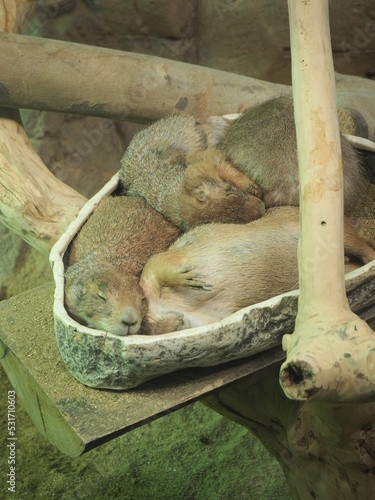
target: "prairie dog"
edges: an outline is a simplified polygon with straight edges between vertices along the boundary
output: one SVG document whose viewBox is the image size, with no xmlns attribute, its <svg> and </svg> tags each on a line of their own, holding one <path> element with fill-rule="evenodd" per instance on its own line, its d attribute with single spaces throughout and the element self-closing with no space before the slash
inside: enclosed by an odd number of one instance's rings
<svg viewBox="0 0 375 500">
<path fill-rule="evenodd" d="M 178 204 L 182 230 L 187 230 L 195 226 L 211 222 L 230 223 L 246 223 L 265 215 L 265 205 L 260 198 L 261 193 L 257 186 L 247 177 L 227 161 L 223 152 L 211 147 L 206 150 L 189 154 L 186 159 L 186 167 L 183 187 L 176 200 Z"/>
<path fill-rule="evenodd" d="M 210 224 L 195 228 L 184 234 L 165 252 L 153 256 L 147 263 L 142 273 L 140 283 L 148 303 L 148 310 L 141 333 L 156 334 L 205 325 L 219 320 L 242 308 L 298 288 L 299 282 L 298 277 L 297 248 L 299 232 L 299 210 L 294 207 L 277 207 L 266 212 L 265 216 L 248 224 Z M 345 219 L 345 251 L 366 263 L 375 258 L 375 252 L 368 242 L 359 236 L 350 220 Z M 326 258 L 330 258 L 328 248 Z"/>
<path fill-rule="evenodd" d="M 255 185 L 228 162 L 222 152 L 214 150 L 226 129 L 231 125 L 222 117 L 212 117 L 203 123 L 197 123 L 194 117 L 183 115 L 174 115 L 159 120 L 135 135 L 122 158 L 119 175 L 128 195 L 143 197 L 147 203 L 166 217 L 171 223 L 184 230 L 214 220 L 218 222 L 247 222 L 263 215 L 265 210 L 264 203 L 258 198 L 258 190 L 251 190 L 250 185 L 255 189 Z M 240 182 L 244 189 L 239 188 L 235 178 Z"/>
<path fill-rule="evenodd" d="M 166 249 L 178 237 L 179 231 L 142 199 L 122 196 L 114 197 L 108 196 L 101 201 L 71 244 L 68 265 L 65 275 L 65 303 L 68 313 L 76 320 L 89 327 L 106 331 L 116 335 L 136 334 L 140 328 L 146 309 L 146 305 L 143 292 L 139 285 L 139 279 L 144 265 L 150 256 Z"/>
<path fill-rule="evenodd" d="M 219 145 L 227 157 L 238 169 L 249 177 L 261 190 L 266 208 L 283 205 L 299 206 L 299 193 L 297 151 L 293 99 L 285 97 L 277 97 L 245 111 L 241 117 L 227 130 Z M 359 154 L 345 138 L 341 135 L 341 142 L 344 183 L 344 205 L 345 213 L 349 214 L 356 205 L 358 197 L 362 192 L 366 178 L 365 171 L 361 163 Z"/>
</svg>

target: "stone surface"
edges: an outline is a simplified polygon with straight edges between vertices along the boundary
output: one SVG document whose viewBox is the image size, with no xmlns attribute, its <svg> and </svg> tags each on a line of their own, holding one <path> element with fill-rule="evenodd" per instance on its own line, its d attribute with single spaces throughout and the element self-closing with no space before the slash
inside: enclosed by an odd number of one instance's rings
<svg viewBox="0 0 375 500">
<path fill-rule="evenodd" d="M 34 147 L 50 170 L 56 177 L 72 187 L 88 198 L 92 196 L 118 171 L 120 159 L 127 144 L 135 133 L 141 126 L 134 124 L 128 124 L 100 118 L 68 115 L 53 113 L 42 113 L 35 111 L 23 111 L 22 116 L 24 125 Z"/>
<path fill-rule="evenodd" d="M 109 2 L 102 0 L 95 0 L 90 4 L 94 10 L 101 15 L 103 19 L 118 37 L 130 34 L 133 35 L 163 38 L 177 39 L 189 37 L 194 33 L 195 27 L 195 12 L 198 4 L 197 0 L 187 2 L 183 0 L 176 0 L 172 2 L 169 0 L 162 0 L 157 2 L 146 0 L 139 0 L 136 2 L 124 2 L 120 0 L 113 0 Z"/>
<path fill-rule="evenodd" d="M 198 16 L 199 35 L 198 60 L 199 64 L 226 70 L 273 82 L 290 84 L 291 80 L 289 28 L 287 6 L 287 2 L 280 2 L 272 0 L 248 2 L 244 0 L 229 2 L 222 0 L 210 0 L 199 3 Z M 332 42 L 335 70 L 341 73 L 372 77 L 375 72 L 374 56 L 375 48 L 375 8 L 371 0 L 331 0 L 329 4 L 330 8 L 330 22 L 332 34 Z"/>
</svg>

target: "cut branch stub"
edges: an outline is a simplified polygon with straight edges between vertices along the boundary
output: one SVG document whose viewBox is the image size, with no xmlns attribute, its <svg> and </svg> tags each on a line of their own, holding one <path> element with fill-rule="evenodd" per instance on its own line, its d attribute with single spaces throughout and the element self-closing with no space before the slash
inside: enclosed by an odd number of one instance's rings
<svg viewBox="0 0 375 500">
<path fill-rule="evenodd" d="M 367 398 L 375 394 L 373 359 L 375 348 L 375 337 L 368 325 L 351 312 L 345 295 L 344 278 L 343 211 L 343 186 L 342 165 L 336 105 L 335 84 L 330 38 L 327 0 L 308 2 L 301 0 L 288 0 L 291 38 L 293 89 L 298 152 L 300 194 L 300 222 L 301 226 L 298 256 L 300 283 L 300 299 L 294 334 L 283 337 L 283 347 L 287 352 L 287 359 L 281 368 L 280 383 L 288 397 L 302 400 L 349 401 Z"/>
<path fill-rule="evenodd" d="M 303 323 L 293 335 L 284 335 L 283 340 L 283 349 L 288 352 L 287 361 L 283 364 L 280 375 L 280 382 L 286 395 L 291 398 L 300 400 L 341 401 L 355 401 L 366 400 L 374 394 L 374 389 L 375 345 L 374 334 L 367 324 L 352 312 L 346 310 L 336 322 L 327 326 L 327 319 L 318 316 Z"/>
</svg>

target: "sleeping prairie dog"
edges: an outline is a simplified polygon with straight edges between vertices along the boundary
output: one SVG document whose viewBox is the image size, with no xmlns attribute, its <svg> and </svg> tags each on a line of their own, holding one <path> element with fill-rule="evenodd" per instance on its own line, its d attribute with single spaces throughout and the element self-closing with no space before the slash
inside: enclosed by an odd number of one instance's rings
<svg viewBox="0 0 375 500">
<path fill-rule="evenodd" d="M 166 217 L 171 223 L 184 230 L 212 221 L 221 222 L 248 222 L 263 215 L 265 210 L 263 202 L 259 198 L 259 192 L 256 187 L 247 177 L 227 162 L 223 153 L 215 149 L 230 124 L 222 117 L 211 117 L 206 122 L 198 123 L 193 116 L 175 115 L 159 120 L 135 135 L 122 158 L 119 175 L 128 195 L 142 197 L 152 207 Z"/>
<path fill-rule="evenodd" d="M 227 161 L 222 151 L 213 148 L 209 149 L 188 155 L 186 159 L 186 165 L 183 187 L 176 199 L 176 206 L 179 213 L 178 217 L 181 227 L 186 230 L 195 226 L 211 222 L 230 223 L 246 223 L 265 215 L 265 206 L 261 198 L 262 194 L 258 187 L 246 176 Z"/>
<path fill-rule="evenodd" d="M 224 152 L 228 160 L 234 164 L 239 170 L 257 184 L 262 192 L 262 198 L 267 208 L 275 206 L 299 206 L 299 191 L 296 134 L 294 118 L 294 109 L 293 100 L 288 97 L 279 97 L 264 102 L 245 111 L 227 130 L 218 147 Z M 367 175 L 358 152 L 348 141 L 345 137 L 341 136 L 341 145 L 343 169 L 344 191 L 344 208 L 347 215 L 353 210 L 359 197 L 363 191 Z"/>
<path fill-rule="evenodd" d="M 148 310 L 140 333 L 156 334 L 205 325 L 219 320 L 242 308 L 298 288 L 297 248 L 299 233 L 299 209 L 292 207 L 277 207 L 266 212 L 265 216 L 248 224 L 210 224 L 198 227 L 182 235 L 167 251 L 153 256 L 147 263 L 142 273 L 140 283 L 148 303 Z M 345 252 L 365 263 L 375 259 L 375 251 L 368 241 L 360 237 L 349 219 L 345 219 Z M 328 248 L 326 258 L 331 258 Z"/>
<path fill-rule="evenodd" d="M 136 334 L 140 328 L 146 309 L 146 304 L 142 290 L 139 285 L 139 279 L 144 265 L 150 256 L 166 249 L 178 237 L 179 231 L 142 199 L 122 196 L 114 197 L 109 196 L 102 199 L 73 241 L 69 250 L 69 260 L 65 275 L 65 303 L 68 313 L 79 322 L 87 326 L 117 335 Z"/>
</svg>

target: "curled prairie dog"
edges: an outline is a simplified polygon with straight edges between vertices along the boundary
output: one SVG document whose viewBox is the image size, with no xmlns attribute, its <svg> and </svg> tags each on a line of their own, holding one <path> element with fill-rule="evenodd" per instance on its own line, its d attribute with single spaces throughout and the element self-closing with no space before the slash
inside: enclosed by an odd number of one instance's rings
<svg viewBox="0 0 375 500">
<path fill-rule="evenodd" d="M 233 163 L 239 170 L 250 178 L 260 188 L 266 208 L 283 205 L 299 206 L 299 192 L 296 133 L 295 128 L 293 99 L 286 97 L 279 97 L 267 101 L 245 111 L 242 115 L 226 132 L 218 147 L 223 150 L 229 161 Z M 358 152 L 342 135 L 341 142 L 344 184 L 344 205 L 345 213 L 349 214 L 357 204 L 358 197 L 362 193 L 367 176 Z"/>
<path fill-rule="evenodd" d="M 267 211 L 265 216 L 248 224 L 210 224 L 198 227 L 184 234 L 165 252 L 153 256 L 147 263 L 142 273 L 140 283 L 148 303 L 148 309 L 141 333 L 156 334 L 205 325 L 219 320 L 242 308 L 298 288 L 297 246 L 299 233 L 299 210 L 293 207 L 279 207 Z M 365 263 L 375 259 L 375 251 L 369 243 L 358 235 L 351 221 L 345 219 L 345 251 Z M 325 258 L 330 258 L 329 247 Z"/>
<path fill-rule="evenodd" d="M 211 222 L 230 223 L 245 223 L 263 216 L 265 212 L 265 205 L 260 198 L 261 193 L 257 186 L 247 177 L 226 160 L 225 155 L 220 151 L 212 148 L 188 155 L 186 159 L 187 165 L 182 189 L 176 200 L 182 228 L 186 230 L 195 226 Z"/>
<path fill-rule="evenodd" d="M 122 158 L 119 176 L 129 195 L 144 198 L 148 204 L 165 216 L 171 223 L 184 230 L 212 221 L 221 222 L 247 222 L 263 215 L 265 210 L 263 202 L 259 198 L 255 185 L 244 175 L 227 162 L 223 153 L 215 149 L 230 123 L 220 117 L 212 117 L 203 123 L 198 123 L 193 116 L 177 115 L 159 120 L 135 135 Z"/>
<path fill-rule="evenodd" d="M 177 237 L 180 232 L 142 199 L 121 196 L 115 197 L 108 196 L 101 201 L 73 241 L 69 250 L 69 260 L 65 275 L 65 303 L 68 313 L 79 322 L 87 326 L 117 335 L 135 334 L 139 330 L 147 308 L 142 289 L 139 285 L 139 279 L 144 265 L 150 256 L 166 249 Z"/>
</svg>

